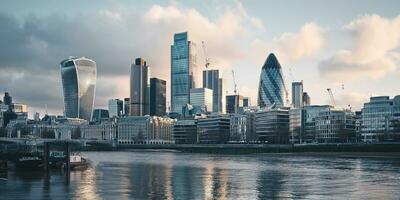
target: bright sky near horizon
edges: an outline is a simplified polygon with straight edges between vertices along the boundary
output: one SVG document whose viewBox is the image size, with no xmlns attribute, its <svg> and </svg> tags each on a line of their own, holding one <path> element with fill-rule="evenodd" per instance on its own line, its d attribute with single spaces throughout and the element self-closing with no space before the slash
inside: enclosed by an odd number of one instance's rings
<svg viewBox="0 0 400 200">
<path fill-rule="evenodd" d="M 303 80 L 305 90 L 310 94 L 312 104 L 329 104 L 329 98 L 326 88 L 332 88 L 337 104 L 345 108 L 349 104 L 355 109 L 360 109 L 369 96 L 384 95 L 393 96 L 399 94 L 400 74 L 400 2 L 395 0 L 365 0 L 361 1 L 341 0 L 322 1 L 314 0 L 219 1 L 215 0 L 195 1 L 119 1 L 115 0 L 97 1 L 92 0 L 84 1 L 1 1 L 0 13 L 0 92 L 9 91 L 13 97 L 14 101 L 28 104 L 30 115 L 34 112 L 44 113 L 46 103 L 51 114 L 61 114 L 63 109 L 62 91 L 59 68 L 59 62 L 70 55 L 89 57 L 97 62 L 98 72 L 95 107 L 107 107 L 107 99 L 129 97 L 129 78 L 130 62 L 137 57 L 144 57 L 151 67 L 152 76 L 163 78 L 169 82 L 170 72 L 170 49 L 174 33 L 188 31 L 190 39 L 198 44 L 198 63 L 203 67 L 204 59 L 201 41 L 205 41 L 207 54 L 211 59 L 212 67 L 223 70 L 223 75 L 226 80 L 228 93 L 233 93 L 231 69 L 235 72 L 240 94 L 250 97 L 255 105 L 261 67 L 270 52 L 274 52 L 283 67 L 286 84 L 290 94 L 291 81 Z"/>
</svg>

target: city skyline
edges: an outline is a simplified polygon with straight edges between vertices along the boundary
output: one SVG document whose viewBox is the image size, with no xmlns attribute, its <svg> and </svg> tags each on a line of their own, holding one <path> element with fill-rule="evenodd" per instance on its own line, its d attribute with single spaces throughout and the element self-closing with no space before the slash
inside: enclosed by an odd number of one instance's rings
<svg viewBox="0 0 400 200">
<path fill-rule="evenodd" d="M 302 16 L 296 21 L 292 13 L 282 17 L 276 13 L 263 14 L 258 7 L 266 9 L 273 7 L 277 10 L 287 9 L 288 13 L 292 10 L 304 8 L 296 2 L 291 3 L 292 7 L 287 8 L 274 1 L 254 5 L 250 2 L 229 1 L 222 3 L 211 1 L 206 7 L 194 2 L 143 3 L 136 5 L 117 1 L 114 6 L 104 2 L 88 9 L 90 3 L 83 3 L 82 8 L 67 14 L 53 9 L 44 12 L 40 7 L 45 4 L 50 8 L 55 5 L 41 0 L 34 6 L 27 6 L 15 12 L 21 2 L 17 1 L 0 8 L 0 25 L 11 32 L 1 32 L 5 48 L 9 46 L 9 41 L 13 41 L 15 47 L 0 50 L 1 92 L 7 91 L 13 94 L 14 101 L 29 105 L 29 113 L 39 112 L 44 113 L 46 104 L 51 114 L 62 114 L 63 105 L 61 81 L 57 65 L 60 60 L 71 55 L 88 57 L 97 62 L 98 72 L 95 108 L 106 108 L 108 99 L 129 97 L 129 73 L 131 60 L 140 56 L 145 57 L 150 66 L 154 66 L 154 77 L 159 77 L 167 81 L 167 101 L 170 102 L 170 72 L 170 47 L 173 34 L 187 31 L 195 43 L 206 42 L 207 55 L 211 58 L 211 68 L 221 70 L 223 77 L 227 82 L 227 94 L 233 94 L 233 86 L 230 70 L 234 69 L 237 75 L 238 89 L 243 96 L 249 96 L 252 100 L 252 106 L 256 104 L 258 77 L 262 64 L 269 53 L 276 54 L 282 66 L 288 91 L 292 81 L 304 80 L 304 89 L 311 97 L 314 104 L 329 104 L 330 100 L 325 88 L 332 88 L 338 105 L 344 107 L 351 103 L 353 108 L 359 110 L 362 106 L 361 102 L 367 102 L 369 96 L 386 95 L 393 96 L 399 92 L 394 86 L 398 81 L 399 41 L 400 19 L 398 11 L 399 5 L 394 1 L 383 4 L 378 2 L 368 1 L 359 6 L 356 1 L 327 2 L 333 6 L 325 6 L 321 11 L 328 7 L 334 11 L 340 11 L 344 14 L 332 20 L 329 14 L 313 13 Z M 131 28 L 126 28 L 134 25 L 143 25 L 143 34 L 158 30 L 157 35 L 147 34 L 134 35 Z M 203 69 L 203 54 L 199 44 L 197 50 L 199 68 Z M 60 25 L 67 29 L 73 26 L 81 30 L 75 34 L 67 30 L 59 34 Z M 320 2 L 309 1 L 318 8 L 322 7 Z M 116 85 L 127 85 L 114 90 Z M 223 25 L 228 19 L 230 27 Z M 93 26 L 85 26 L 93 22 Z M 66 7 L 72 6 L 65 2 Z M 126 4 L 126 9 L 120 7 Z M 352 11 L 355 5 L 359 7 Z M 85 10 L 88 14 L 81 14 Z"/>
</svg>

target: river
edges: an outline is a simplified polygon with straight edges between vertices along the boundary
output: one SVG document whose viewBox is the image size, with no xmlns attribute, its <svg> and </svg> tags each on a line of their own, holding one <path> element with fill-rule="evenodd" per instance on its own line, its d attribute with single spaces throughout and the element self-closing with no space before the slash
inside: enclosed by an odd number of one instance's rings
<svg viewBox="0 0 400 200">
<path fill-rule="evenodd" d="M 68 181 L 66 175 L 59 171 L 52 171 L 47 175 L 41 172 L 17 172 L 11 169 L 0 179 L 0 199 L 185 199 L 275 199 L 279 198 L 300 199 L 400 199 L 400 156 L 396 155 L 379 154 L 375 156 L 336 154 L 264 154 L 230 155 L 197 154 L 166 151 L 123 151 L 121 152 L 82 152 L 83 156 L 90 160 L 92 166 L 88 170 L 71 172 Z"/>
</svg>

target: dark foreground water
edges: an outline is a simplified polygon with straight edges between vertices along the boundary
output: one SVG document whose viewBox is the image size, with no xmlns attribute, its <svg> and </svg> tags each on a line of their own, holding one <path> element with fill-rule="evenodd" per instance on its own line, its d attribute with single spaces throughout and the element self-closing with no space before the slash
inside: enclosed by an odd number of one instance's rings
<svg viewBox="0 0 400 200">
<path fill-rule="evenodd" d="M 8 171 L 0 181 L 0 199 L 186 199 L 271 199 L 275 198 L 314 199 L 400 199 L 400 159 L 399 155 L 359 156 L 341 156 L 329 154 L 310 155 L 290 154 L 217 155 L 150 151 L 137 151 L 133 152 L 87 152 L 82 155 L 91 160 L 93 167 L 87 170 L 78 172 L 71 172 L 69 182 L 62 172 L 52 171 L 49 177 L 42 173 Z"/>
</svg>

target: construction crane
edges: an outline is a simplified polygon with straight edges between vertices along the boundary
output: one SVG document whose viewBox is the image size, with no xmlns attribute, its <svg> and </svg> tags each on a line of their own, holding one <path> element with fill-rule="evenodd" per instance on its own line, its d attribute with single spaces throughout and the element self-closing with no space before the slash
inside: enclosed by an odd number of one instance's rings
<svg viewBox="0 0 400 200">
<path fill-rule="evenodd" d="M 331 88 L 327 88 L 327 90 L 329 94 L 332 106 L 335 107 L 336 105 L 333 94 Z"/>
<path fill-rule="evenodd" d="M 234 93 L 235 95 L 238 94 L 236 81 L 234 71 L 232 68 L 232 74 L 234 86 Z"/>
<path fill-rule="evenodd" d="M 210 58 L 207 57 L 205 47 L 205 43 L 206 42 L 202 41 L 202 47 L 204 55 L 205 61 L 205 67 L 207 70 L 210 64 Z"/>
</svg>

